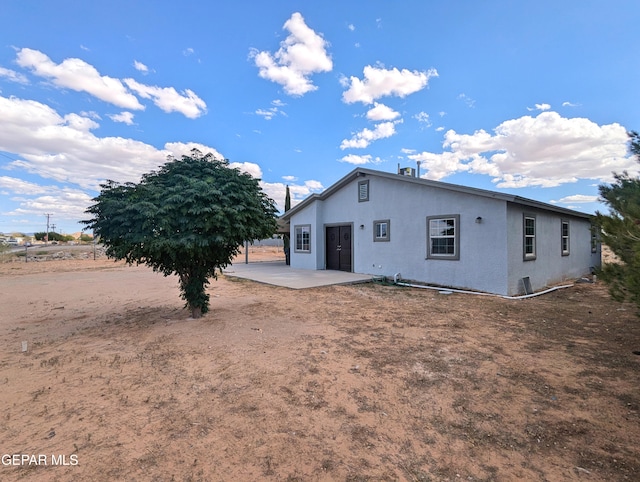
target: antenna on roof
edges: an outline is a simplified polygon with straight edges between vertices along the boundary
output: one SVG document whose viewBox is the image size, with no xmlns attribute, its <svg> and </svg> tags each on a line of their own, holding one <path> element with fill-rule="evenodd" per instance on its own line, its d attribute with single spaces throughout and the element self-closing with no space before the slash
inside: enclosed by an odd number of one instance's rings
<svg viewBox="0 0 640 482">
<path fill-rule="evenodd" d="M 420 169 L 421 161 L 419 160 L 415 161 L 417 162 L 417 178 L 420 178 Z"/>
</svg>

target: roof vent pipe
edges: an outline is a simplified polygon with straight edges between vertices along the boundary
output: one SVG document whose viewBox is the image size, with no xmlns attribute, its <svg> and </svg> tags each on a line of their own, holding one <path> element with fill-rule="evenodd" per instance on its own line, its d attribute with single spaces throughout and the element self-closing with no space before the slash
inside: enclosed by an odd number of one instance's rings
<svg viewBox="0 0 640 482">
<path fill-rule="evenodd" d="M 419 160 L 417 160 L 417 178 L 420 178 L 420 169 L 421 161 Z"/>
<path fill-rule="evenodd" d="M 401 275 L 400 273 L 396 273 L 395 275 L 394 273 L 394 283 L 398 284 L 397 283 L 401 280 Z"/>
</svg>

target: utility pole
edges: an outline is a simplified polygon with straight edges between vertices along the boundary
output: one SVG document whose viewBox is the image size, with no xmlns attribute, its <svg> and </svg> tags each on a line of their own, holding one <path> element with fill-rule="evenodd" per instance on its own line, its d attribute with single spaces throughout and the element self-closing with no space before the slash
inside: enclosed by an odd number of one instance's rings
<svg viewBox="0 0 640 482">
<path fill-rule="evenodd" d="M 47 219 L 47 225 L 45 239 L 45 245 L 49 244 L 48 243 L 49 228 L 50 218 L 54 214 L 46 213 L 45 215 Z"/>
</svg>

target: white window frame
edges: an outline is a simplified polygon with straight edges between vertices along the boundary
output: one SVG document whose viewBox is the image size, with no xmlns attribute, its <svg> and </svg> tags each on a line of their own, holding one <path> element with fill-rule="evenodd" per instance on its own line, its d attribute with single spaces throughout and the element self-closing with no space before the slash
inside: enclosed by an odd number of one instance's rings
<svg viewBox="0 0 640 482">
<path fill-rule="evenodd" d="M 570 256 L 570 224 L 568 220 L 561 220 L 561 252 L 562 256 Z M 566 227 L 566 234 L 565 231 L 565 225 Z"/>
<path fill-rule="evenodd" d="M 455 214 L 453 215 L 447 215 L 431 216 L 427 217 L 427 259 L 452 260 L 460 260 L 460 214 Z M 437 239 L 453 239 L 453 253 L 434 253 L 433 246 L 434 248 L 433 241 Z M 448 233 L 444 234 L 435 231 L 439 228 L 437 223 L 444 222 L 450 222 L 453 221 L 453 234 Z"/>
<path fill-rule="evenodd" d="M 527 214 L 526 212 L 523 216 L 523 259 L 526 261 L 535 260 L 537 255 L 536 254 L 537 242 L 536 238 L 537 234 L 537 227 L 536 216 L 533 214 Z M 528 233 L 527 229 L 528 225 L 527 221 L 532 221 L 533 233 Z M 529 247 L 531 248 L 529 252 Z"/>
<path fill-rule="evenodd" d="M 311 224 L 306 224 L 304 225 L 298 225 L 294 226 L 294 252 L 299 253 L 311 253 Z M 305 244 L 305 232 L 307 235 L 306 239 L 307 241 Z"/>
<path fill-rule="evenodd" d="M 390 242 L 390 222 L 389 218 L 384 220 L 378 220 L 374 221 L 373 226 L 373 242 Z M 382 231 L 382 226 L 385 226 L 384 231 Z"/>
</svg>

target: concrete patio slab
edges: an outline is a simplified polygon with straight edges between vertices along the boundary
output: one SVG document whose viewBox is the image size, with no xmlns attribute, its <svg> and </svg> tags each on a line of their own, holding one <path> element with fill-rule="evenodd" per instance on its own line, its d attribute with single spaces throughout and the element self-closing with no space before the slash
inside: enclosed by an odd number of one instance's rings
<svg viewBox="0 0 640 482">
<path fill-rule="evenodd" d="M 301 289 L 332 285 L 360 283 L 372 281 L 372 275 L 367 275 L 347 272 L 328 270 L 316 270 L 294 269 L 286 265 L 284 261 L 259 262 L 244 264 L 235 264 L 227 267 L 222 273 L 226 276 L 247 279 L 263 283 L 295 289 Z"/>
</svg>

